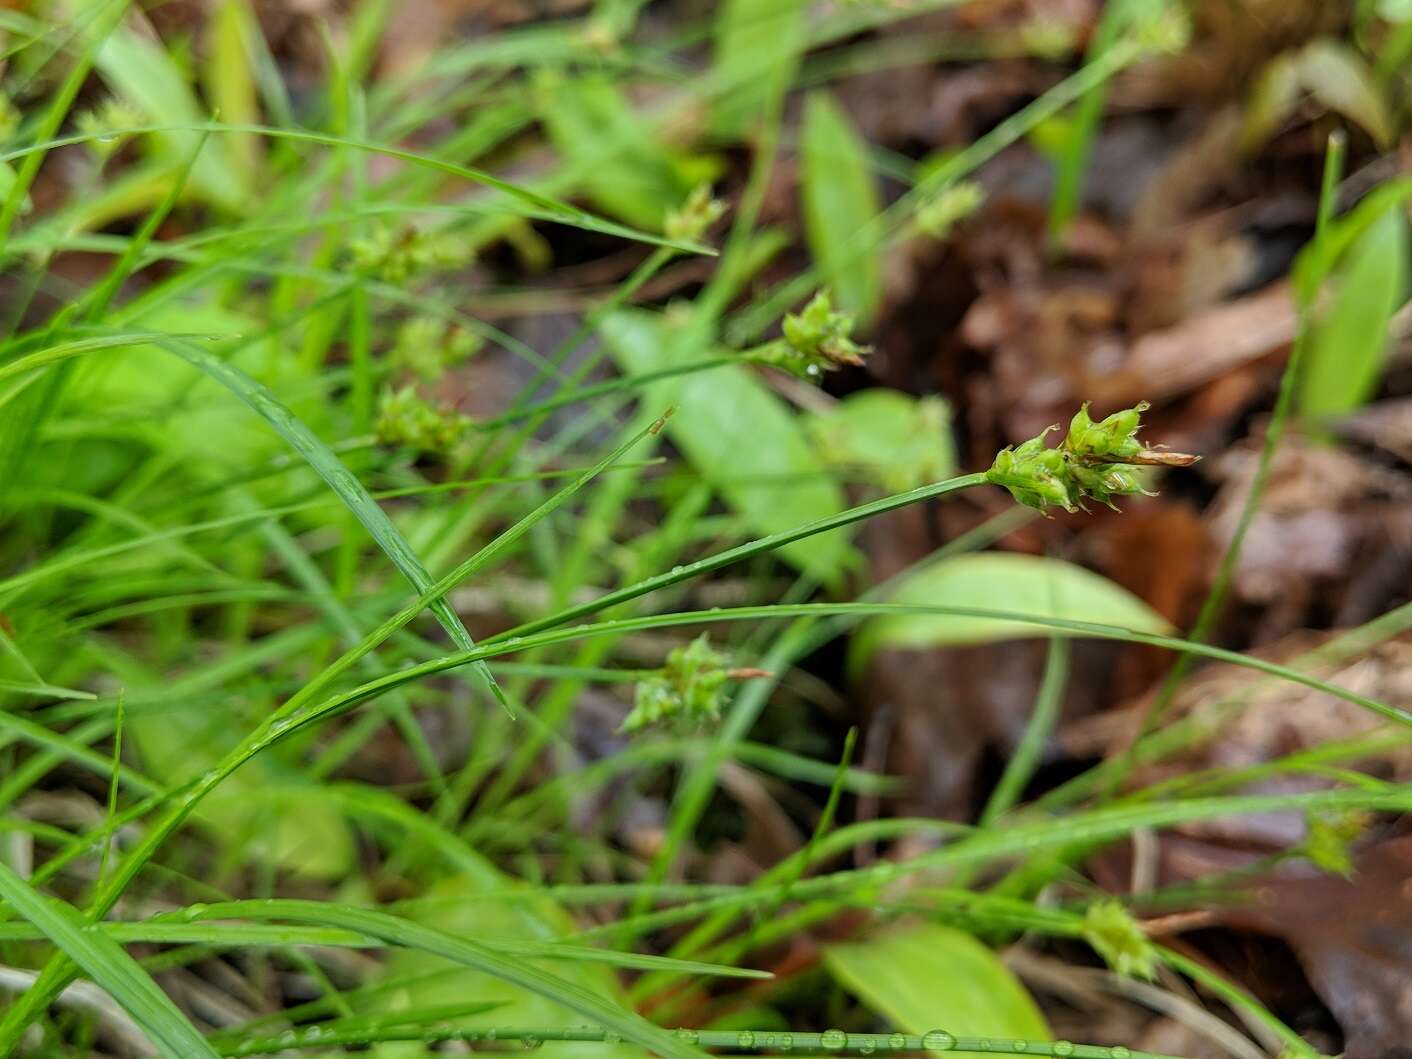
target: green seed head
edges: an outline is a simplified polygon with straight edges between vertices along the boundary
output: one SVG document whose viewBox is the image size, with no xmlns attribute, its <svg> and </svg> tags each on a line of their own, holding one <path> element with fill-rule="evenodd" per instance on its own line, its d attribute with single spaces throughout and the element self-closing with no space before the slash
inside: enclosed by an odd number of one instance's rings
<svg viewBox="0 0 1412 1059">
<path fill-rule="evenodd" d="M 729 676 L 726 657 L 711 647 L 707 635 L 703 634 L 689 644 L 671 650 L 661 673 L 639 682 L 635 694 L 634 707 L 621 726 L 620 732 L 631 733 L 668 721 L 681 728 L 689 730 L 714 724 L 719 720 L 724 694 L 724 686 Z"/>
<path fill-rule="evenodd" d="M 860 366 L 870 348 L 853 343 L 850 336 L 855 326 L 855 319 L 851 314 L 833 311 L 830 295 L 821 289 L 799 314 L 787 314 L 782 322 L 783 340 L 768 344 L 758 355 L 758 359 L 805 378 L 818 378 L 823 372 L 847 365 Z"/>
<path fill-rule="evenodd" d="M 710 184 L 704 183 L 695 188 L 679 208 L 668 213 L 664 222 L 664 233 L 668 239 L 681 242 L 698 242 L 715 221 L 725 213 L 726 203 L 712 197 Z"/>
<path fill-rule="evenodd" d="M 1091 499 L 1115 508 L 1114 497 L 1139 494 L 1154 495 L 1145 488 L 1142 465 L 1163 463 L 1180 467 L 1195 461 L 1196 456 L 1145 449 L 1136 437 L 1140 424 L 1140 415 L 1149 406 L 1143 402 L 1094 423 L 1085 404 L 1073 417 L 1062 444 L 1052 449 L 1045 445 L 1045 437 L 1054 427 L 1012 449 L 1001 450 L 987 475 L 989 481 L 1008 489 L 1016 501 L 1043 511 L 1054 505 L 1071 512 L 1085 507 L 1084 501 Z"/>
<path fill-rule="evenodd" d="M 1094 458 L 1116 462 L 1125 457 L 1135 456 L 1142 451 L 1142 446 L 1136 437 L 1140 424 L 1140 414 L 1150 406 L 1145 402 L 1141 402 L 1134 407 L 1117 412 L 1095 424 L 1089 415 L 1087 402 L 1074 416 L 1063 446 L 1073 456 Z"/>
</svg>

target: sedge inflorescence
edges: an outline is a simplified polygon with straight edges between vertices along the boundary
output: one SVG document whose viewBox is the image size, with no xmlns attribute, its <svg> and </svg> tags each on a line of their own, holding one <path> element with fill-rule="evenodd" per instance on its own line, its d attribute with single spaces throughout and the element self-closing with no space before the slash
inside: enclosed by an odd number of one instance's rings
<svg viewBox="0 0 1412 1059">
<path fill-rule="evenodd" d="M 1091 499 L 1115 508 L 1113 497 L 1136 494 L 1154 495 L 1143 486 L 1140 467 L 1153 465 L 1186 466 L 1199 457 L 1147 448 L 1137 438 L 1141 415 L 1150 405 L 1142 402 L 1095 422 L 1089 414 L 1087 402 L 1076 413 L 1060 446 L 1048 447 L 1045 436 L 1060 427 L 1052 425 L 1027 442 L 1001 450 L 986 475 L 988 481 L 1006 488 L 1017 502 L 1044 512 L 1050 507 L 1059 507 L 1067 511 L 1086 510 L 1085 501 Z"/>
</svg>

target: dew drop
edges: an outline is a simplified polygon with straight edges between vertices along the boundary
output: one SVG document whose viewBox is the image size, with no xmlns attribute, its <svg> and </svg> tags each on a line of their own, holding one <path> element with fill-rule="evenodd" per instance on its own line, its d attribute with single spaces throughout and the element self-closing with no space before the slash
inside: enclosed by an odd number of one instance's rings
<svg viewBox="0 0 1412 1059">
<path fill-rule="evenodd" d="M 206 910 L 206 905 L 198 903 L 189 906 L 181 912 L 183 920 L 192 921 L 198 919 Z"/>
<path fill-rule="evenodd" d="M 956 1038 L 947 1031 L 938 1029 L 927 1032 L 922 1039 L 922 1048 L 931 1051 L 940 1051 L 951 1050 L 956 1045 Z"/>
<path fill-rule="evenodd" d="M 691 1043 L 696 1043 L 699 1039 L 699 1035 L 697 1031 L 689 1028 L 679 1028 L 674 1031 L 675 1036 L 679 1039 Z"/>
<path fill-rule="evenodd" d="M 859 1042 L 858 1049 L 861 1054 L 866 1055 L 873 1055 L 877 1048 L 877 1044 L 875 1040 L 870 1037 Z"/>
<path fill-rule="evenodd" d="M 905 1035 L 898 1033 L 894 1033 L 889 1038 L 889 1045 L 896 1050 L 902 1050 L 906 1048 L 907 1042 Z"/>
<path fill-rule="evenodd" d="M 978 1038 L 976 1042 L 977 1050 L 982 1051 L 989 1051 L 992 1046 L 992 1042 L 987 1038 Z"/>
<path fill-rule="evenodd" d="M 498 1037 L 498 1030 L 492 1028 L 485 1031 L 484 1038 L 489 1041 L 495 1041 Z"/>
<path fill-rule="evenodd" d="M 1110 1059 L 1130 1059 L 1131 1053 L 1127 1047 L 1119 1045 L 1114 1047 L 1109 1050 Z"/>
<path fill-rule="evenodd" d="M 521 1043 L 522 1047 L 526 1050 L 533 1050 L 539 1048 L 543 1042 L 537 1037 L 532 1035 L 528 1035 L 522 1038 Z"/>
<path fill-rule="evenodd" d="M 847 1043 L 847 1036 L 842 1030 L 834 1029 L 828 1029 L 821 1036 L 820 1042 L 823 1048 L 831 1050 L 836 1050 L 844 1048 Z"/>
<path fill-rule="evenodd" d="M 1053 1052 L 1056 1056 L 1065 1057 L 1070 1056 L 1074 1053 L 1075 1047 L 1072 1042 L 1065 1040 L 1059 1040 L 1053 1046 Z"/>
<path fill-rule="evenodd" d="M 611 1044 L 618 1044 L 622 1043 L 623 1039 L 622 1035 L 614 1031 L 606 1031 L 603 1036 L 604 1043 Z"/>
<path fill-rule="evenodd" d="M 791 1050 L 794 1045 L 794 1040 L 791 1034 L 785 1033 L 778 1036 L 777 1046 L 780 1050 L 785 1051 Z"/>
<path fill-rule="evenodd" d="M 750 1031 L 740 1031 L 737 1035 L 737 1045 L 741 1048 L 749 1049 L 754 1047 L 756 1042 L 755 1034 Z"/>
<path fill-rule="evenodd" d="M 1028 1048 L 1028 1041 L 1024 1040 L 1015 1040 L 1013 1043 L 1013 1050 L 1017 1052 L 1025 1052 Z"/>
</svg>

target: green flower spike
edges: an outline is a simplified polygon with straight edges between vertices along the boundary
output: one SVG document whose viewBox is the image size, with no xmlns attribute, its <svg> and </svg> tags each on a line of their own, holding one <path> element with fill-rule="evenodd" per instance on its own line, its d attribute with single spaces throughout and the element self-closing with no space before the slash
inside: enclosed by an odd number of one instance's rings
<svg viewBox="0 0 1412 1059">
<path fill-rule="evenodd" d="M 1087 403 L 1074 415 L 1064 440 L 1057 448 L 1047 448 L 1043 440 L 1055 426 L 1017 447 L 1001 450 L 987 475 L 988 480 L 1009 490 L 1016 501 L 1044 512 L 1052 505 L 1070 512 L 1085 508 L 1084 500 L 1093 499 L 1117 510 L 1113 497 L 1138 494 L 1155 495 L 1144 488 L 1139 468 L 1143 466 L 1189 466 L 1200 457 L 1145 448 L 1137 439 L 1141 413 L 1150 406 L 1144 401 L 1135 406 L 1113 414 L 1096 423 L 1089 416 Z"/>
<path fill-rule="evenodd" d="M 383 444 L 408 447 L 428 452 L 446 452 L 464 437 L 472 422 L 468 417 L 455 412 L 435 407 L 417 393 L 415 386 L 409 385 L 399 389 L 387 388 L 380 401 L 376 426 L 377 437 Z"/>
<path fill-rule="evenodd" d="M 1058 506 L 1069 512 L 1077 511 L 1081 496 L 1074 492 L 1062 450 L 1045 446 L 1045 436 L 1059 427 L 1051 425 L 1036 437 L 1014 448 L 1008 446 L 1000 451 L 987 475 L 988 480 L 1009 490 L 1015 501 L 1043 512 L 1050 506 Z"/>
<path fill-rule="evenodd" d="M 852 314 L 834 311 L 828 291 L 820 290 L 799 314 L 787 314 L 782 323 L 784 339 L 765 345 L 758 355 L 759 360 L 805 378 L 817 379 L 822 373 L 845 365 L 860 366 L 871 348 L 853 343 L 850 337 L 856 322 Z"/>
<path fill-rule="evenodd" d="M 1302 852 L 1310 862 L 1327 873 L 1349 878 L 1354 875 L 1354 859 L 1351 846 L 1366 830 L 1370 822 L 1367 814 L 1355 812 L 1334 814 L 1309 813 L 1306 817 L 1306 837 Z"/>
<path fill-rule="evenodd" d="M 756 669 L 728 669 L 726 656 L 712 648 L 707 635 L 703 634 L 689 644 L 672 650 L 659 674 L 639 682 L 636 689 L 634 707 L 620 727 L 621 732 L 630 734 L 669 720 L 683 729 L 701 728 L 718 722 L 724 697 L 724 686 L 728 679 L 745 679 L 767 675 L 764 671 Z"/>
<path fill-rule="evenodd" d="M 680 242 L 698 242 L 716 220 L 724 214 L 726 207 L 725 203 L 712 197 L 710 183 L 704 183 L 697 186 L 678 209 L 668 212 L 664 221 L 664 233 L 667 238 Z"/>
</svg>

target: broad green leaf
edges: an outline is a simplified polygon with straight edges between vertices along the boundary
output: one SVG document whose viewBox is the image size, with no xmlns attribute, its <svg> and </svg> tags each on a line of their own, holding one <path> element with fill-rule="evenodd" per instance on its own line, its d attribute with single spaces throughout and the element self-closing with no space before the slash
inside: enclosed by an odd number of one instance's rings
<svg viewBox="0 0 1412 1059">
<path fill-rule="evenodd" d="M 1356 409 L 1370 397 L 1378 385 L 1389 340 L 1389 322 L 1404 298 L 1407 286 L 1408 230 L 1401 208 L 1388 208 L 1353 244 L 1338 278 L 1338 289 L 1327 315 L 1313 329 L 1300 388 L 1299 411 L 1313 417 L 1336 415 Z"/>
<path fill-rule="evenodd" d="M 186 78 L 160 44 L 122 26 L 104 41 L 97 56 L 97 67 L 111 89 L 141 110 L 146 119 L 157 125 L 195 124 L 207 118 Z M 226 209 L 237 208 L 246 198 L 247 190 L 240 170 L 230 164 L 225 147 L 218 137 L 212 137 L 203 147 L 189 178 L 191 190 L 209 202 Z M 173 130 L 152 135 L 172 162 L 187 158 L 198 143 L 199 133 L 193 130 Z"/>
<path fill-rule="evenodd" d="M 954 557 L 928 566 L 906 579 L 891 596 L 889 602 L 995 609 L 1044 618 L 1091 622 L 1162 635 L 1171 631 L 1168 623 L 1130 592 L 1096 573 L 1058 559 L 1007 553 L 987 553 Z M 918 614 L 875 619 L 865 624 L 854 638 L 850 662 L 856 671 L 879 648 L 930 648 L 1041 636 L 1040 628 L 1003 620 L 945 615 Z"/>
<path fill-rule="evenodd" d="M 705 372 L 660 380 L 644 387 L 644 399 L 652 410 L 676 408 L 665 430 L 691 463 L 760 534 L 771 534 L 842 511 L 843 495 L 807 441 L 799 418 L 748 368 L 728 365 Z M 642 374 L 705 359 L 712 342 L 704 326 L 692 323 L 677 325 L 642 312 L 620 312 L 605 320 L 603 334 L 619 366 L 629 373 Z M 853 553 L 845 538 L 834 532 L 794 542 L 779 549 L 782 558 L 826 581 L 833 580 Z"/>
<path fill-rule="evenodd" d="M 807 0 L 725 0 L 718 9 L 714 25 L 715 78 L 727 89 L 712 113 L 712 126 L 720 136 L 739 138 L 749 132 L 760 119 L 774 113 L 778 103 L 793 80 L 806 40 L 805 14 L 808 7 Z"/>
<path fill-rule="evenodd" d="M 669 150 L 654 139 L 649 125 L 635 112 L 614 83 L 604 77 L 580 73 L 571 79 L 547 69 L 536 78 L 541 117 L 551 142 L 564 158 L 594 158 L 584 185 L 596 207 L 631 224 L 652 231 L 660 230 L 667 212 L 678 207 L 696 185 L 714 178 L 720 168 L 715 160 Z"/>
<path fill-rule="evenodd" d="M 809 425 L 822 457 L 830 464 L 864 473 L 871 480 L 891 492 L 901 492 L 952 476 L 955 466 L 955 450 L 950 431 L 950 412 L 945 402 L 939 397 L 916 398 L 898 391 L 876 388 L 848 395 L 832 411 L 814 416 Z"/>
<path fill-rule="evenodd" d="M 969 934 L 940 924 L 920 923 L 896 927 L 864 941 L 830 946 L 825 949 L 825 963 L 835 980 L 903 1031 L 921 1035 L 933 1029 L 942 1029 L 959 1036 L 993 1036 L 1048 1040 L 1051 1033 L 1032 997 L 992 951 Z"/>
<path fill-rule="evenodd" d="M 41 929 L 48 939 L 123 1007 L 167 1059 L 216 1059 L 218 1054 L 141 966 L 105 933 L 90 928 L 74 907 L 39 893 L 0 859 L 0 900 L 18 915 Z"/>
<path fill-rule="evenodd" d="M 844 111 L 826 92 L 811 94 L 805 106 L 801 146 L 803 214 L 808 245 L 841 309 L 856 314 L 864 324 L 875 314 L 882 292 L 881 266 L 875 247 L 859 249 L 856 236 L 873 221 L 880 209 L 879 191 L 869 164 L 866 146 Z"/>
</svg>

